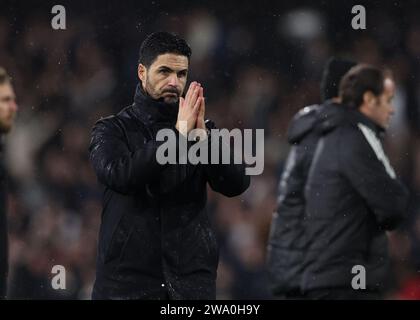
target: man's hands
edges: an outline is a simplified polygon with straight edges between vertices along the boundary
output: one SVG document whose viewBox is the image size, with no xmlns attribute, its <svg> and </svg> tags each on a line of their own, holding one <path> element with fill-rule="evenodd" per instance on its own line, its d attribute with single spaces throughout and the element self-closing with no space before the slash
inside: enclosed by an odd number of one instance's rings
<svg viewBox="0 0 420 320">
<path fill-rule="evenodd" d="M 201 87 L 200 93 L 199 97 L 201 98 L 201 102 L 198 115 L 197 117 L 196 128 L 202 129 L 206 130 L 205 121 L 204 122 L 205 112 L 205 99 L 203 95 L 203 88 Z"/>
<path fill-rule="evenodd" d="M 203 94 L 203 89 L 200 84 L 196 82 L 192 82 L 186 94 L 185 99 L 182 97 L 180 97 L 179 104 L 179 109 L 177 121 L 176 128 L 179 132 L 185 136 L 187 136 L 190 131 L 197 128 L 205 129 L 204 119 L 205 111 L 205 104 Z"/>
</svg>

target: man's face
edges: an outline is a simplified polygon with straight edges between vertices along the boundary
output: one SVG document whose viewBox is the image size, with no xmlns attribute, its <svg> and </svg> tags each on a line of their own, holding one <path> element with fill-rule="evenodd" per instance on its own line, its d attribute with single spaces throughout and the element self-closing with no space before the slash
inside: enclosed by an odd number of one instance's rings
<svg viewBox="0 0 420 320">
<path fill-rule="evenodd" d="M 394 112 L 395 111 L 392 102 L 395 92 L 395 84 L 393 80 L 387 77 L 384 81 L 384 90 L 382 94 L 378 98 L 376 107 L 372 109 L 372 118 L 377 124 L 386 129 L 389 125 L 389 123 Z"/>
<path fill-rule="evenodd" d="M 5 133 L 9 132 L 13 125 L 14 120 L 17 110 L 16 98 L 11 83 L 5 83 L 0 85 L 0 133 Z"/>
<path fill-rule="evenodd" d="M 152 64 L 147 68 L 141 64 L 138 66 L 138 76 L 142 82 L 143 88 L 153 99 L 161 99 L 166 103 L 174 103 L 178 102 L 179 98 L 182 94 L 186 85 L 188 70 L 188 58 L 182 55 L 167 53 L 158 56 Z"/>
<path fill-rule="evenodd" d="M 388 127 L 391 117 L 394 112 L 394 108 L 392 104 L 392 100 L 394 96 L 395 90 L 395 84 L 393 80 L 389 78 L 385 78 L 384 83 L 384 89 L 382 93 L 379 97 L 373 97 L 373 94 L 367 103 L 363 109 L 362 107 L 362 112 L 366 115 L 378 125 L 385 129 Z"/>
</svg>

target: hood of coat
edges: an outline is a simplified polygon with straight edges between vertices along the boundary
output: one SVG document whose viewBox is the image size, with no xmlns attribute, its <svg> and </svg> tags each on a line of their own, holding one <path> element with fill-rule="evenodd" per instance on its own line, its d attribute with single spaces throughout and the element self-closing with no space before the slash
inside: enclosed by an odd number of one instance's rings
<svg viewBox="0 0 420 320">
<path fill-rule="evenodd" d="M 305 107 L 296 114 L 289 125 L 287 136 L 290 144 L 294 144 L 298 143 L 306 136 L 315 130 L 321 133 L 325 133 L 335 128 L 343 120 L 345 111 L 342 106 L 331 101 L 328 101 L 321 105 L 313 105 Z"/>
<path fill-rule="evenodd" d="M 319 112 L 323 105 L 310 105 L 312 106 L 307 106 L 300 110 L 293 118 L 289 126 L 287 133 L 287 137 L 290 144 L 298 143 L 309 133 L 313 130 L 317 120 L 317 116 Z"/>
</svg>

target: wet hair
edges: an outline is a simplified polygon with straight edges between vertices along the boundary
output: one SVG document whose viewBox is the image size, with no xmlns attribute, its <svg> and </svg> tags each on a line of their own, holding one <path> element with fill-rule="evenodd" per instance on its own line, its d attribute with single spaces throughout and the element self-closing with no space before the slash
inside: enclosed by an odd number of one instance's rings
<svg viewBox="0 0 420 320">
<path fill-rule="evenodd" d="M 152 64 L 159 55 L 167 53 L 171 53 L 181 55 L 187 57 L 189 62 L 191 54 L 191 49 L 185 40 L 174 34 L 166 32 L 156 32 L 147 36 L 140 46 L 138 63 L 148 67 Z"/>
<path fill-rule="evenodd" d="M 384 90 L 384 80 L 385 76 L 383 71 L 380 69 L 370 65 L 362 64 L 364 65 L 358 65 L 350 69 L 350 71 L 342 78 L 340 85 L 340 95 L 342 99 L 342 103 L 353 109 L 357 109 L 363 104 L 363 95 L 367 92 L 372 92 L 376 97 L 382 94 Z"/>
<path fill-rule="evenodd" d="M 323 73 L 321 81 L 321 94 L 322 102 L 339 96 L 339 86 L 340 82 L 343 77 L 350 69 L 356 65 L 356 62 L 353 61 L 335 57 L 332 57 L 326 62 Z"/>
</svg>

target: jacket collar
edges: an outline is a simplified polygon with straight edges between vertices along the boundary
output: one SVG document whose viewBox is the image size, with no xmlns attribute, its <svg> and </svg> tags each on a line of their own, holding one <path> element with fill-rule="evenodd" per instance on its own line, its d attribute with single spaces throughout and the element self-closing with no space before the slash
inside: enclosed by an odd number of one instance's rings
<svg viewBox="0 0 420 320">
<path fill-rule="evenodd" d="M 154 99 L 148 94 L 144 90 L 140 82 L 136 88 L 134 99 L 134 110 L 137 116 L 149 123 L 169 123 L 176 122 L 178 111 L 178 103 L 170 104 L 164 103 L 163 101 Z"/>
<path fill-rule="evenodd" d="M 353 110 L 352 112 L 353 118 L 356 123 L 361 123 L 365 125 L 375 132 L 376 136 L 381 136 L 385 133 L 385 129 L 377 124 L 372 120 L 368 117 L 359 111 L 357 110 Z"/>
</svg>

